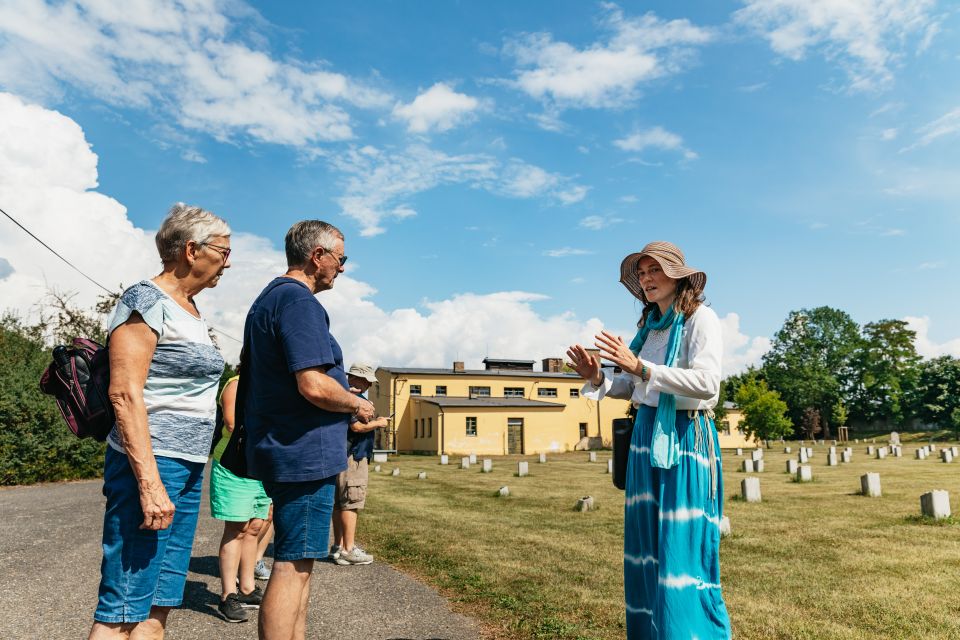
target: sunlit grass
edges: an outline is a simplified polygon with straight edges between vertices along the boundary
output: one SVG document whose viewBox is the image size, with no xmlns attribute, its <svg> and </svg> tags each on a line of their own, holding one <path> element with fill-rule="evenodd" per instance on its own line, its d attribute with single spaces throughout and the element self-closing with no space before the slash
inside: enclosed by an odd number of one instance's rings
<svg viewBox="0 0 960 640">
<path fill-rule="evenodd" d="M 853 462 L 836 467 L 826 466 L 826 446 L 815 446 L 813 483 L 795 483 L 786 471 L 788 457 L 780 446 L 766 451 L 764 474 L 742 474 L 735 452 L 724 450 L 725 512 L 731 519 L 733 535 L 723 541 L 721 551 L 724 592 L 737 638 L 774 638 L 791 639 L 960 638 L 960 527 L 955 519 L 939 523 L 919 517 L 919 495 L 933 489 L 947 489 L 954 507 L 960 506 L 960 462 L 944 465 L 938 457 L 919 462 L 905 433 L 903 458 L 868 459 L 865 444 L 854 444 Z M 514 638 L 614 639 L 624 637 L 622 594 L 622 496 L 605 472 L 609 452 L 600 452 L 598 462 L 589 464 L 586 453 L 552 455 L 544 466 L 533 457 L 495 457 L 493 473 L 481 474 L 479 465 L 463 471 L 458 465 L 440 466 L 434 457 L 398 456 L 372 476 L 367 508 L 360 520 L 360 537 L 379 558 L 418 575 L 441 590 L 461 610 L 485 622 L 492 635 Z M 763 502 L 756 504 L 730 499 L 740 493 L 740 480 L 749 475 L 760 476 Z M 881 473 L 882 498 L 859 496 L 860 476 L 870 470 Z M 599 509 L 586 514 L 574 511 L 576 500 L 592 494 Z M 517 460 L 529 460 L 530 476 L 515 477 Z M 502 485 L 510 486 L 510 497 L 496 496 Z M 395 466 L 402 470 L 399 478 L 388 475 Z M 427 480 L 417 480 L 417 471 L 427 471 Z"/>
</svg>

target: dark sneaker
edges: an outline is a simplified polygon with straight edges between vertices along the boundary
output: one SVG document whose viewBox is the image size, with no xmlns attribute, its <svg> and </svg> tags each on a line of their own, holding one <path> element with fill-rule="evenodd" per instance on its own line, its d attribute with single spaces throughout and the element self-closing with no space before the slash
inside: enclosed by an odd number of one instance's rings
<svg viewBox="0 0 960 640">
<path fill-rule="evenodd" d="M 239 593 L 236 594 L 236 598 L 241 605 L 246 608 L 259 608 L 263 598 L 263 592 L 258 585 L 253 591 L 247 594 Z"/>
<path fill-rule="evenodd" d="M 246 622 L 249 618 L 249 613 L 239 601 L 236 594 L 229 594 L 226 599 L 220 602 L 218 606 L 218 613 L 228 622 L 235 623 Z"/>
</svg>

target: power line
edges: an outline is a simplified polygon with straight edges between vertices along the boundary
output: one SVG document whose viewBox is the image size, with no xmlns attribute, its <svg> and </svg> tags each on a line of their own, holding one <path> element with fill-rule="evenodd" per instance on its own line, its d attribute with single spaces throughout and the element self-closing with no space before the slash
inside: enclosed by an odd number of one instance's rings
<svg viewBox="0 0 960 640">
<path fill-rule="evenodd" d="M 115 295 L 116 292 L 106 287 L 92 278 L 33 233 L 11 215 L 0 207 L 0 212 L 22 230 L 74 270 L 109 295 Z M 241 340 L 216 328 L 211 326 L 210 329 L 215 332 L 238 343 L 243 344 Z"/>
</svg>

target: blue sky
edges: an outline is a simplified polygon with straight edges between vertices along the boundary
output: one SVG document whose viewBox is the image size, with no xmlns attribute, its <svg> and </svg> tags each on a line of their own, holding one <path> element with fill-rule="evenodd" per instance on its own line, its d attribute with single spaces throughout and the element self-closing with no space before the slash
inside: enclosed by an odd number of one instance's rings
<svg viewBox="0 0 960 640">
<path fill-rule="evenodd" d="M 3 0 L 0 4 L 0 91 L 7 95 L 7 130 L 0 143 L 0 205 L 69 253 L 70 240 L 106 219 L 141 252 L 110 246 L 101 256 L 78 256 L 77 263 L 112 286 L 152 274 L 148 236 L 172 202 L 183 200 L 214 210 L 246 237 L 234 253 L 234 268 L 204 309 L 216 324 L 238 333 L 244 309 L 276 266 L 284 232 L 298 218 L 323 217 L 344 229 L 351 268 L 330 303 L 339 314 L 349 353 L 390 364 L 442 364 L 455 357 L 544 357 L 604 325 L 629 333 L 638 307 L 617 281 L 619 260 L 652 239 L 674 240 L 709 277 L 707 298 L 726 323 L 729 371 L 755 361 L 790 309 L 826 304 L 846 309 L 859 321 L 911 317 L 924 355 L 960 354 L 955 245 L 960 236 L 958 138 L 960 131 L 960 19 L 955 5 L 924 0 L 759 0 L 691 3 L 483 2 L 260 3 L 139 0 L 117 10 L 104 0 L 44 4 L 35 0 Z M 7 223 L 0 230 L 0 291 L 13 309 L 28 310 L 42 281 L 93 294 L 42 257 Z M 66 184 L 81 207 L 57 207 Z M 74 167 L 91 161 L 97 173 L 70 179 Z"/>
</svg>

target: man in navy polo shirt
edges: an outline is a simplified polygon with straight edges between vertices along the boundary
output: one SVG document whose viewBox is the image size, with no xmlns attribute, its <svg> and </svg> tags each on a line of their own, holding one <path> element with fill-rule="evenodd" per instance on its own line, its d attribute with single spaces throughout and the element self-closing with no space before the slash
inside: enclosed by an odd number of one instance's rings
<svg viewBox="0 0 960 640">
<path fill-rule="evenodd" d="M 245 321 L 244 342 L 249 350 L 247 391 L 244 400 L 248 471 L 252 477 L 261 480 L 274 505 L 274 563 L 271 579 L 264 594 L 259 619 L 259 637 L 264 640 L 304 638 L 313 560 L 326 557 L 337 475 L 346 468 L 346 435 L 351 416 L 364 423 L 376 417 L 372 403 L 350 392 L 340 347 L 329 331 L 329 316 L 314 295 L 332 288 L 346 260 L 343 234 L 335 227 L 319 220 L 296 222 L 285 237 L 288 271 L 270 283 L 254 302 Z"/>
</svg>

